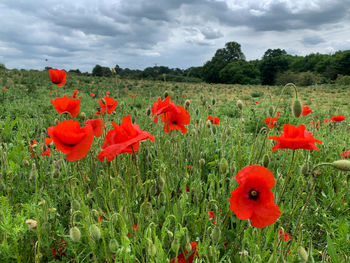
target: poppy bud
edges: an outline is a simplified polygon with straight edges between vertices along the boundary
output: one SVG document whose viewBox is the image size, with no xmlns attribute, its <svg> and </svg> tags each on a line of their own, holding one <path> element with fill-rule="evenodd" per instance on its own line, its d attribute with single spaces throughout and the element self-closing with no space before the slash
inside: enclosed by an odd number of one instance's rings
<svg viewBox="0 0 350 263">
<path fill-rule="evenodd" d="M 263 157 L 263 165 L 266 169 L 268 167 L 270 160 L 268 155 L 266 153 Z"/>
<path fill-rule="evenodd" d="M 113 238 L 113 240 L 112 238 L 109 242 L 109 247 L 110 251 L 116 253 L 119 247 L 119 244 L 117 240 Z"/>
<path fill-rule="evenodd" d="M 58 119 L 55 119 L 54 122 L 56 125 L 60 122 L 59 121 Z"/>
<path fill-rule="evenodd" d="M 228 163 L 227 159 L 223 158 L 220 160 L 219 167 L 219 169 L 221 173 L 226 174 L 228 167 Z"/>
<path fill-rule="evenodd" d="M 147 238 L 146 240 L 146 244 L 147 252 L 149 255 L 153 257 L 154 255 L 155 257 L 156 251 L 157 251 L 155 246 L 151 240 Z"/>
<path fill-rule="evenodd" d="M 200 111 L 199 111 L 198 107 L 195 112 L 198 117 Z"/>
<path fill-rule="evenodd" d="M 301 102 L 297 99 L 296 99 L 293 104 L 293 109 L 292 107 L 294 117 L 297 118 L 299 118 L 302 112 L 302 107 Z"/>
<path fill-rule="evenodd" d="M 160 192 L 161 191 L 163 191 L 165 184 L 165 178 L 164 180 L 163 176 L 159 176 L 158 184 Z"/>
<path fill-rule="evenodd" d="M 212 105 L 214 106 L 216 103 L 216 99 L 214 97 L 212 100 Z"/>
<path fill-rule="evenodd" d="M 86 118 L 86 114 L 83 112 L 81 112 L 79 116 L 82 120 L 85 120 Z"/>
<path fill-rule="evenodd" d="M 298 253 L 301 259 L 305 262 L 307 262 L 308 258 L 308 254 L 304 247 L 300 246 L 298 248 Z"/>
<path fill-rule="evenodd" d="M 24 222 L 27 224 L 29 229 L 31 230 L 37 228 L 38 222 L 36 220 L 30 219 L 28 219 Z"/>
<path fill-rule="evenodd" d="M 188 108 L 189 108 L 190 104 L 190 100 L 187 99 L 185 102 L 185 107 Z"/>
<path fill-rule="evenodd" d="M 217 243 L 220 239 L 221 235 L 221 231 L 219 227 L 216 227 L 212 230 L 211 237 L 214 243 Z"/>
<path fill-rule="evenodd" d="M 71 202 L 71 207 L 73 211 L 77 211 L 80 210 L 80 204 L 78 200 L 73 200 L 72 204 Z"/>
<path fill-rule="evenodd" d="M 243 104 L 241 100 L 237 100 L 237 106 L 239 109 L 240 110 L 244 109 L 243 108 Z"/>
<path fill-rule="evenodd" d="M 180 243 L 178 239 L 176 238 L 175 238 L 172 243 L 171 246 L 171 248 L 175 254 L 177 254 L 179 250 L 180 246 Z"/>
<path fill-rule="evenodd" d="M 274 110 L 273 106 L 270 106 L 269 110 L 269 114 L 271 118 L 272 117 L 274 112 Z"/>
<path fill-rule="evenodd" d="M 307 163 L 303 164 L 300 171 L 302 175 L 307 175 L 309 172 L 309 167 Z"/>
<path fill-rule="evenodd" d="M 350 171 L 350 161 L 346 160 L 337 160 L 332 163 L 332 166 L 337 169 L 344 171 Z"/>
<path fill-rule="evenodd" d="M 168 97 L 169 95 L 168 91 L 165 91 L 163 95 L 164 98 Z"/>
<path fill-rule="evenodd" d="M 81 237 L 81 233 L 78 227 L 72 227 L 69 232 L 70 238 L 71 238 L 73 242 L 77 242 L 79 241 Z"/>
<path fill-rule="evenodd" d="M 205 164 L 205 159 L 201 158 L 199 162 L 200 167 L 201 166 L 204 166 Z"/>
<path fill-rule="evenodd" d="M 150 116 L 151 114 L 151 108 L 148 108 L 146 112 L 147 116 Z"/>
<path fill-rule="evenodd" d="M 207 119 L 206 124 L 209 129 L 212 125 L 212 124 L 209 119 L 208 121 Z"/>
<path fill-rule="evenodd" d="M 89 233 L 91 237 L 94 241 L 98 241 L 101 237 L 101 232 L 98 226 L 96 225 L 91 225 L 89 229 Z"/>
</svg>

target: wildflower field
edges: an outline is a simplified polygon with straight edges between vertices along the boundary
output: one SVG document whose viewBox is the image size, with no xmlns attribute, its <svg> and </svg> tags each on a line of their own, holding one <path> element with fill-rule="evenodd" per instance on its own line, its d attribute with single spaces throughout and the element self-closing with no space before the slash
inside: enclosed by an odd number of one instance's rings
<svg viewBox="0 0 350 263">
<path fill-rule="evenodd" d="M 256 86 L 193 84 L 124 80 L 113 78 L 82 76 L 53 70 L 43 71 L 5 70 L 0 71 L 0 262 L 228 262 L 350 262 L 349 210 L 350 132 L 349 119 L 350 87 L 330 85 L 305 87 L 285 86 Z"/>
</svg>

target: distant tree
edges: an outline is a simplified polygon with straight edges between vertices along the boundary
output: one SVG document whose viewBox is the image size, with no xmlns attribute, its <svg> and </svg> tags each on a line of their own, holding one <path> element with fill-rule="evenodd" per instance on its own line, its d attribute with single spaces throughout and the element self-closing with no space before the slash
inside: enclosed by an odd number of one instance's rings
<svg viewBox="0 0 350 263">
<path fill-rule="evenodd" d="M 68 71 L 70 72 L 68 73 L 72 73 L 79 74 L 80 76 L 81 72 L 79 69 L 72 69 Z"/>
<path fill-rule="evenodd" d="M 261 83 L 259 78 L 260 72 L 255 68 L 253 64 L 243 60 L 239 60 L 237 61 L 233 61 L 227 64 L 219 73 L 220 79 L 222 83 L 233 84 L 257 84 Z"/>
<path fill-rule="evenodd" d="M 96 76 L 103 77 L 101 76 L 108 77 L 112 75 L 111 69 L 107 67 L 103 67 L 97 64 L 94 68 L 93 67 L 92 74 L 94 76 Z"/>
<path fill-rule="evenodd" d="M 334 54 L 335 69 L 337 74 L 344 75 L 350 75 L 350 50 L 345 50 L 347 51 L 339 51 Z"/>
<path fill-rule="evenodd" d="M 264 54 L 260 66 L 262 84 L 267 85 L 273 85 L 277 74 L 286 71 L 288 68 L 288 59 L 287 54 L 285 50 L 277 49 L 268 49 Z"/>
</svg>

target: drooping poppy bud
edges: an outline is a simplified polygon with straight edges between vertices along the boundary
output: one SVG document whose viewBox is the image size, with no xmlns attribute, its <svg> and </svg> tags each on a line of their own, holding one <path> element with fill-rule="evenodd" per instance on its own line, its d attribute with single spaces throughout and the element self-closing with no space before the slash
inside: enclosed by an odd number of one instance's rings
<svg viewBox="0 0 350 263">
<path fill-rule="evenodd" d="M 111 251 L 112 252 L 116 253 L 119 247 L 119 244 L 117 240 L 113 238 L 113 239 L 110 240 L 109 244 L 109 248 Z"/>
<path fill-rule="evenodd" d="M 74 226 L 76 227 L 72 227 L 69 232 L 70 238 L 71 238 L 73 242 L 77 242 L 79 241 L 81 237 L 81 233 L 78 227 Z"/>
<path fill-rule="evenodd" d="M 307 262 L 308 258 L 308 254 L 304 247 L 300 246 L 298 248 L 298 253 L 301 259 L 305 262 Z"/>
<path fill-rule="evenodd" d="M 219 169 L 221 173 L 226 174 L 228 167 L 229 166 L 228 163 L 227 159 L 223 158 L 220 160 L 219 167 Z"/>
<path fill-rule="evenodd" d="M 296 99 L 293 104 L 293 109 L 292 107 L 294 117 L 297 118 L 299 118 L 303 110 L 302 107 L 302 105 L 299 99 Z"/>
<path fill-rule="evenodd" d="M 344 171 L 350 171 L 350 161 L 346 160 L 337 160 L 332 163 L 332 166 L 337 169 Z"/>
<path fill-rule="evenodd" d="M 89 233 L 91 237 L 94 241 L 98 241 L 101 237 L 101 233 L 100 228 L 96 225 L 91 225 L 89 228 Z"/>
</svg>

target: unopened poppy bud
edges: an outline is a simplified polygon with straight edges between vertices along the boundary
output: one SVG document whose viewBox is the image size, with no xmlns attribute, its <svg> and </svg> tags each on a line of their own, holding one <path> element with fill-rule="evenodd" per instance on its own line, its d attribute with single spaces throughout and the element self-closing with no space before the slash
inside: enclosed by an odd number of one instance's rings
<svg viewBox="0 0 350 263">
<path fill-rule="evenodd" d="M 56 118 L 54 121 L 55 124 L 58 124 L 59 122 L 58 118 L 57 120 Z"/>
<path fill-rule="evenodd" d="M 79 116 L 82 120 L 85 120 L 86 118 L 86 114 L 83 112 L 81 112 Z"/>
<path fill-rule="evenodd" d="M 212 105 L 214 106 L 216 103 L 216 99 L 214 97 L 212 100 Z"/>
<path fill-rule="evenodd" d="M 302 175 L 307 175 L 309 172 L 309 167 L 307 163 L 306 163 L 302 165 L 301 170 L 300 170 Z"/>
<path fill-rule="evenodd" d="M 81 237 L 81 233 L 78 227 L 72 227 L 69 232 L 70 237 L 73 242 L 77 242 L 79 241 Z"/>
<path fill-rule="evenodd" d="M 35 220 L 31 219 L 28 219 L 24 222 L 29 226 L 27 227 L 31 230 L 36 228 L 38 224 L 39 223 Z"/>
<path fill-rule="evenodd" d="M 269 110 L 269 114 L 271 118 L 272 117 L 274 112 L 274 110 L 273 106 L 270 106 Z"/>
<path fill-rule="evenodd" d="M 199 162 L 200 167 L 201 166 L 204 166 L 205 164 L 205 159 L 201 158 Z"/>
<path fill-rule="evenodd" d="M 216 227 L 212 230 L 211 237 L 214 243 L 218 242 L 220 240 L 221 236 L 221 231 L 219 227 Z"/>
<path fill-rule="evenodd" d="M 163 95 L 164 98 L 168 97 L 169 95 L 168 91 L 165 91 Z"/>
<path fill-rule="evenodd" d="M 337 160 L 332 163 L 332 166 L 337 169 L 344 171 L 350 171 L 350 161 L 346 160 Z"/>
<path fill-rule="evenodd" d="M 191 102 L 189 102 L 191 101 L 187 99 L 185 102 L 185 107 L 188 108 L 189 107 Z"/>
<path fill-rule="evenodd" d="M 296 99 L 293 104 L 293 109 L 292 107 L 294 117 L 297 118 L 299 118 L 302 112 L 302 106 L 300 101 L 298 100 L 300 99 Z"/>
<path fill-rule="evenodd" d="M 73 211 L 77 211 L 80 210 L 80 204 L 78 200 L 73 200 L 71 204 L 71 207 Z"/>
<path fill-rule="evenodd" d="M 263 157 L 263 165 L 266 169 L 268 167 L 270 160 L 268 155 L 266 153 Z"/>
<path fill-rule="evenodd" d="M 117 240 L 113 238 L 113 240 L 112 238 L 109 242 L 109 248 L 111 251 L 112 252 L 116 253 L 119 247 L 119 244 Z"/>
<path fill-rule="evenodd" d="M 91 238 L 96 241 L 98 241 L 101 237 L 101 232 L 98 226 L 96 225 L 91 225 L 89 229 L 89 233 Z"/>
<path fill-rule="evenodd" d="M 146 238 L 146 244 L 147 252 L 150 256 L 154 257 L 152 256 L 155 256 L 156 252 L 157 251 L 155 246 L 152 241 L 148 238 Z"/>
<path fill-rule="evenodd" d="M 308 258 L 308 254 L 304 247 L 300 246 L 298 248 L 298 253 L 301 259 L 305 262 L 307 262 Z"/>
<path fill-rule="evenodd" d="M 172 251 L 176 254 L 178 253 L 180 247 L 180 243 L 178 239 L 176 238 L 175 238 L 172 243 L 171 246 Z"/>
<path fill-rule="evenodd" d="M 226 174 L 228 167 L 228 163 L 227 159 L 223 158 L 220 160 L 219 167 L 219 169 L 221 173 Z"/>
<path fill-rule="evenodd" d="M 159 176 L 158 184 L 160 192 L 161 191 L 163 191 L 165 184 L 165 180 L 163 176 Z"/>
<path fill-rule="evenodd" d="M 239 109 L 240 110 L 244 109 L 243 108 L 243 104 L 241 100 L 237 100 L 237 106 Z"/>
</svg>

